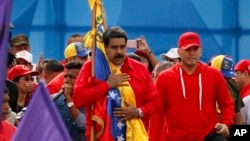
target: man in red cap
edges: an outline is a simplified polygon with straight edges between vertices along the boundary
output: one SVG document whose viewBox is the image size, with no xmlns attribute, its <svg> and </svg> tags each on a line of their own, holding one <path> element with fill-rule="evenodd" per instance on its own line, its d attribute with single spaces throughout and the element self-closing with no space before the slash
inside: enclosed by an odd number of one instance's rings
<svg viewBox="0 0 250 141">
<path fill-rule="evenodd" d="M 156 81 L 156 86 L 161 98 L 161 102 L 160 102 L 163 113 L 165 116 L 165 121 L 167 125 L 164 130 L 166 131 L 166 141 L 179 141 L 183 140 L 188 141 L 227 141 L 227 136 L 229 135 L 229 131 L 228 127 L 234 122 L 234 104 L 228 90 L 224 79 L 222 75 L 218 70 L 214 69 L 199 61 L 202 51 L 200 39 L 198 34 L 194 32 L 186 32 L 180 36 L 178 44 L 178 53 L 181 59 L 181 62 L 176 64 L 168 70 L 160 73 Z M 219 118 L 216 110 L 216 101 L 221 108 L 222 118 Z"/>
<path fill-rule="evenodd" d="M 243 119 L 246 124 L 250 124 L 250 91 L 250 60 L 240 60 L 236 65 L 234 69 L 236 71 L 237 75 L 235 78 L 236 78 L 236 81 L 239 87 L 240 93 L 241 96 L 245 105 L 245 107 L 241 108 L 241 112 Z"/>
</svg>

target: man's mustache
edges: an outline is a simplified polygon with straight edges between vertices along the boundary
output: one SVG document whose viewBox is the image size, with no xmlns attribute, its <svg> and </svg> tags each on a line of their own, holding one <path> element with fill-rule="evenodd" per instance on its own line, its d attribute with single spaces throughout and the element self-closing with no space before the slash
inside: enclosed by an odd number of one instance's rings
<svg viewBox="0 0 250 141">
<path fill-rule="evenodd" d="M 114 57 L 115 58 L 123 58 L 125 56 L 123 55 L 119 54 Z"/>
</svg>

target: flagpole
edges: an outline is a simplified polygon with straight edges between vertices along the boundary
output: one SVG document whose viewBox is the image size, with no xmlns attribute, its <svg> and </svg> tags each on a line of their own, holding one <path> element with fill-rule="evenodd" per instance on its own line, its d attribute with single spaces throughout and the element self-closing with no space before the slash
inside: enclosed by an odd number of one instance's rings
<svg viewBox="0 0 250 141">
<path fill-rule="evenodd" d="M 95 58 L 96 54 L 97 36 L 96 38 L 97 34 L 97 27 L 96 23 L 97 25 L 96 19 L 97 21 L 96 17 L 97 11 L 96 13 L 97 9 L 97 6 L 101 6 L 101 11 L 103 20 L 102 24 L 103 24 L 104 31 L 106 31 L 107 27 L 106 21 L 103 14 L 104 12 L 103 5 L 102 7 L 102 2 L 100 1 L 95 1 L 93 5 L 92 14 L 92 31 L 94 32 L 92 46 L 92 55 L 91 60 L 92 58 L 92 63 L 91 74 L 92 78 L 95 77 L 95 60 L 96 62 Z M 92 121 L 92 123 L 90 133 L 90 141 L 95 141 L 96 139 L 94 124 Z M 91 111 L 93 111 L 93 104 L 91 107 Z"/>
<path fill-rule="evenodd" d="M 91 67 L 92 66 L 91 73 L 92 79 L 95 75 L 95 59 L 96 53 L 95 55 L 96 50 L 95 52 L 96 48 L 96 31 L 97 33 L 96 26 L 96 9 L 97 5 L 95 1 L 92 11 L 92 30 L 94 30 L 94 33 L 92 45 L 92 55 L 91 60 L 92 58 L 92 63 Z M 90 141 L 95 141 L 95 134 L 93 122 L 92 121 L 90 136 Z M 93 104 L 91 107 L 92 110 L 91 111 L 93 110 Z"/>
<path fill-rule="evenodd" d="M 92 64 L 91 75 L 93 78 L 95 75 L 95 64 L 94 66 L 95 62 L 95 57 L 96 53 L 95 55 L 96 43 L 96 30 L 97 32 L 96 27 L 96 9 L 97 5 L 95 1 L 92 11 L 92 30 L 94 30 L 94 33 L 92 47 L 92 58 L 91 56 L 92 60 Z"/>
</svg>

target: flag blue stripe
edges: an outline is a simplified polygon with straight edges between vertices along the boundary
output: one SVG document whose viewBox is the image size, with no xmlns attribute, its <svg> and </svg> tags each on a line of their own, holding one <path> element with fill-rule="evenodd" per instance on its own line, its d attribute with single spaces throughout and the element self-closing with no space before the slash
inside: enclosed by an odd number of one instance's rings
<svg viewBox="0 0 250 141">
<path fill-rule="evenodd" d="M 109 65 L 105 57 L 105 56 L 100 48 L 96 47 L 95 54 L 95 74 L 96 78 L 98 78 L 100 80 L 107 80 L 109 73 L 110 75 L 110 70 Z"/>
</svg>

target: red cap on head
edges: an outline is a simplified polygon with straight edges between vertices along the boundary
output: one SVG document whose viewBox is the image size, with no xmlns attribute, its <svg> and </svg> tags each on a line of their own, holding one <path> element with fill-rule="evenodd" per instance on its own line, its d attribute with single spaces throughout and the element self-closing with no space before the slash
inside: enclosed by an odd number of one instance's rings
<svg viewBox="0 0 250 141">
<path fill-rule="evenodd" d="M 38 75 L 38 72 L 34 71 L 32 71 L 27 67 L 24 65 L 17 65 L 13 67 L 9 70 L 8 75 L 8 79 L 10 80 L 14 80 L 16 77 L 25 75 L 30 74 L 33 76 L 36 75 Z"/>
<path fill-rule="evenodd" d="M 237 71 L 248 71 L 246 72 L 250 73 L 250 60 L 242 60 L 240 61 L 235 65 L 234 70 Z"/>
<path fill-rule="evenodd" d="M 199 46 L 199 47 L 201 46 L 200 39 L 199 35 L 197 33 L 193 32 L 186 32 L 182 34 L 179 39 L 178 43 L 178 47 L 183 49 L 187 49 L 192 46 Z"/>
</svg>

